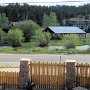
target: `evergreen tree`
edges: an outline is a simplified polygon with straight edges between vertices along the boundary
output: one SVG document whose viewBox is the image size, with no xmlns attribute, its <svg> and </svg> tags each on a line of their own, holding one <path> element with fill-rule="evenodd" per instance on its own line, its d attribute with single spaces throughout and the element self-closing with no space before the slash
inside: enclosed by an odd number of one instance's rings
<svg viewBox="0 0 90 90">
<path fill-rule="evenodd" d="M 58 19 L 57 21 L 57 17 L 55 13 L 56 12 L 51 12 L 49 16 L 50 22 L 50 26 L 58 26 L 59 24 Z"/>
<path fill-rule="evenodd" d="M 50 15 L 48 15 L 44 13 L 43 18 L 43 27 L 51 26 L 55 26 L 59 25 L 59 22 L 58 22 L 56 14 L 53 12 L 51 12 Z"/>
<path fill-rule="evenodd" d="M 6 25 L 8 24 L 8 19 L 4 13 L 0 13 L 0 28 L 1 28 Z"/>
<path fill-rule="evenodd" d="M 43 19 L 43 26 L 44 28 L 50 25 L 50 20 L 49 16 L 45 13 L 44 12 Z"/>
</svg>

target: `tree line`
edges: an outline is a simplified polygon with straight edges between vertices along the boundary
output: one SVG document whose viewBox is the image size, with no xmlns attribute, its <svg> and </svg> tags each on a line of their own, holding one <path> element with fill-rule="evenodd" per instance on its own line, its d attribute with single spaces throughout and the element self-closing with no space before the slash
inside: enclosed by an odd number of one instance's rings
<svg viewBox="0 0 90 90">
<path fill-rule="evenodd" d="M 77 7 L 75 6 L 64 6 L 66 5 L 62 6 L 58 5 L 54 6 L 35 6 L 29 5 L 25 3 L 22 5 L 21 5 L 17 3 L 15 4 L 10 4 L 6 6 L 0 6 L 0 13 L 5 13 L 8 18 L 9 18 L 9 22 L 15 22 L 27 19 L 31 19 L 32 20 L 41 26 L 43 25 L 43 16 L 45 12 L 47 15 L 50 15 L 50 12 L 55 12 L 58 20 L 61 25 L 62 25 L 62 20 L 64 19 L 68 19 L 73 17 L 77 17 L 78 15 L 82 15 L 87 17 L 88 16 L 89 18 L 90 12 L 90 4 L 85 5 Z"/>
</svg>

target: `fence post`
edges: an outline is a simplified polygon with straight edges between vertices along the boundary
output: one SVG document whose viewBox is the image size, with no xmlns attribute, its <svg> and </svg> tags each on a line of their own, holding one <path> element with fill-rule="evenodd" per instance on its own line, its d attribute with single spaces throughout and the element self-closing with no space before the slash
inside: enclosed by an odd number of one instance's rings
<svg viewBox="0 0 90 90">
<path fill-rule="evenodd" d="M 66 60 L 66 87 L 68 90 L 72 89 L 75 84 L 75 62 L 77 61 L 73 60 Z"/>
<path fill-rule="evenodd" d="M 19 74 L 20 78 L 20 88 L 25 88 L 26 87 L 26 83 L 29 79 L 30 81 L 30 73 L 29 66 L 31 59 L 26 58 L 22 58 L 21 60 L 20 58 L 20 70 Z"/>
</svg>

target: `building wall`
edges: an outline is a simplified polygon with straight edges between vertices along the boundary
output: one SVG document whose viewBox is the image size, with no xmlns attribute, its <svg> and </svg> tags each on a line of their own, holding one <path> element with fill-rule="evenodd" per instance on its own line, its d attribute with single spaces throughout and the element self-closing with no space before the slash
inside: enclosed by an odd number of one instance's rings
<svg viewBox="0 0 90 90">
<path fill-rule="evenodd" d="M 53 39 L 60 39 L 61 40 L 64 36 L 65 35 L 72 35 L 69 33 L 67 34 L 53 34 L 54 38 L 53 36 Z M 84 33 L 80 34 L 76 34 L 78 35 L 80 39 L 85 39 L 86 38 L 86 34 Z"/>
<path fill-rule="evenodd" d="M 80 27 L 78 28 L 85 30 L 83 31 L 88 31 L 90 27 L 90 20 L 81 19 L 75 18 L 71 19 L 67 19 L 63 20 L 63 25 L 66 26 L 73 26 Z"/>
</svg>

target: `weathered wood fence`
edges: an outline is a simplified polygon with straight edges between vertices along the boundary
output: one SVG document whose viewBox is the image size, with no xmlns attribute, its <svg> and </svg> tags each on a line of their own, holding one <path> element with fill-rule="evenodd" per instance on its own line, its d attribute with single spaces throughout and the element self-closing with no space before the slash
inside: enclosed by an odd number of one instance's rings
<svg viewBox="0 0 90 90">
<path fill-rule="evenodd" d="M 79 64 L 77 62 L 76 69 L 76 81 L 79 86 L 85 87 L 89 87 L 90 89 L 90 64 L 86 64 L 88 63 L 84 64 L 83 63 Z"/>
<path fill-rule="evenodd" d="M 65 84 L 65 63 L 60 64 L 62 63 L 51 63 L 53 62 L 50 63 L 46 62 L 48 63 L 42 62 L 43 63 L 37 62 L 31 62 L 30 65 L 31 72 L 31 76 L 32 82 L 33 80 L 36 86 L 36 88 L 45 88 L 58 89 L 63 88 Z"/>
<path fill-rule="evenodd" d="M 6 71 L 8 72 L 3 71 L 2 73 L 0 70 L 0 85 L 3 86 L 8 87 L 17 88 L 19 85 L 19 73 L 17 72 L 10 72 Z"/>
<path fill-rule="evenodd" d="M 7 72 L 9 71 L 5 72 L 3 71 L 2 73 L 0 70 L 0 85 L 5 85 L 5 87 L 10 87 L 15 88 L 19 87 L 21 88 L 26 87 L 26 83 L 29 79 L 30 80 L 35 83 L 35 87 L 38 88 L 40 88 L 55 89 L 59 90 L 64 88 L 66 84 L 72 84 L 73 86 L 73 82 L 75 85 L 75 83 L 79 86 L 90 88 L 90 64 L 82 64 L 84 63 L 79 64 L 74 62 L 58 63 L 54 62 L 56 63 L 40 62 L 32 62 L 28 60 L 24 60 L 20 61 L 20 72 Z"/>
</svg>

